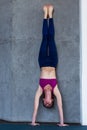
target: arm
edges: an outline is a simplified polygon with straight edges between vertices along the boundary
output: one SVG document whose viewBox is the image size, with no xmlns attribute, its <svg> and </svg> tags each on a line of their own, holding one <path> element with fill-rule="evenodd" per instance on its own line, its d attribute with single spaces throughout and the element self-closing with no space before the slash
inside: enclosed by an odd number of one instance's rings
<svg viewBox="0 0 87 130">
<path fill-rule="evenodd" d="M 63 111 L 62 104 L 62 100 L 61 95 L 57 86 L 54 88 L 54 95 L 56 96 L 58 109 L 59 111 L 60 120 L 60 124 L 63 124 L 64 122 Z"/>
<path fill-rule="evenodd" d="M 57 125 L 62 126 L 69 126 L 66 124 L 64 124 L 64 118 L 63 113 L 62 102 L 62 98 L 60 92 L 58 88 L 58 87 L 57 85 L 54 89 L 54 95 L 56 96 L 58 108 L 59 110 L 60 122 L 61 123 Z"/>
<path fill-rule="evenodd" d="M 39 86 L 36 92 L 34 103 L 34 109 L 32 121 L 32 125 L 38 125 L 35 123 L 38 109 L 39 105 L 39 100 L 42 93 L 42 90 L 40 86 Z"/>
</svg>

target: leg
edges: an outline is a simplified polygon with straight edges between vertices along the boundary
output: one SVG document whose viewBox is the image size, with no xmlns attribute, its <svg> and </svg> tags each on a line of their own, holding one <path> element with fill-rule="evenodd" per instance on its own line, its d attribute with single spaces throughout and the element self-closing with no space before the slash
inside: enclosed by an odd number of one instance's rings
<svg viewBox="0 0 87 130">
<path fill-rule="evenodd" d="M 48 26 L 47 19 L 43 19 L 43 27 L 42 31 L 43 37 L 42 35 L 42 40 L 39 53 L 39 58 L 42 59 L 46 58 L 47 54 L 47 46 L 48 32 Z"/>
<path fill-rule="evenodd" d="M 47 57 L 47 53 L 48 47 L 47 48 L 48 44 L 48 41 L 47 43 L 48 39 L 48 25 L 47 12 L 47 8 L 45 5 L 44 9 L 45 7 L 45 9 L 44 13 L 45 11 L 44 16 L 43 22 L 42 33 L 42 40 L 39 53 L 38 62 L 39 60 L 39 64 L 41 67 L 44 61 L 45 63 L 44 59 L 45 61 Z"/>
<path fill-rule="evenodd" d="M 49 45 L 49 56 L 53 63 L 54 65 L 55 63 L 55 67 L 57 65 L 58 61 L 58 57 L 57 50 L 54 38 L 55 31 L 54 28 L 54 24 L 52 16 L 53 8 L 52 7 L 50 8 L 49 6 L 49 17 L 50 15 L 49 22 L 49 43 L 48 41 Z"/>
</svg>

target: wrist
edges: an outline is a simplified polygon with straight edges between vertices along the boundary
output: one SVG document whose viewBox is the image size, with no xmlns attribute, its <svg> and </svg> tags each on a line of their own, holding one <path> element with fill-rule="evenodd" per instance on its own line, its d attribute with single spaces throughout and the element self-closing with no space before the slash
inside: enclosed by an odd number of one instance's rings
<svg viewBox="0 0 87 130">
<path fill-rule="evenodd" d="M 60 124 L 64 124 L 64 121 L 60 121 Z"/>
<path fill-rule="evenodd" d="M 35 123 L 35 118 L 33 116 L 32 123 Z"/>
<path fill-rule="evenodd" d="M 65 124 L 63 123 L 65 122 L 60 122 L 61 125 Z"/>
<path fill-rule="evenodd" d="M 34 112 L 33 115 L 32 122 L 35 123 L 36 118 L 36 114 Z"/>
<path fill-rule="evenodd" d="M 35 119 L 34 120 L 33 118 L 32 123 L 35 123 Z"/>
</svg>

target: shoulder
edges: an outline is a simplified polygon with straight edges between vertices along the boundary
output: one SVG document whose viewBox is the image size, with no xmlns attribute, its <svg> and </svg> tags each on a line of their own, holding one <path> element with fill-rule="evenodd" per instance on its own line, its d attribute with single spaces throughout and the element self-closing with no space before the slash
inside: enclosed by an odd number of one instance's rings
<svg viewBox="0 0 87 130">
<path fill-rule="evenodd" d="M 56 97 L 57 96 L 59 92 L 58 85 L 56 85 L 53 91 L 53 93 Z"/>
</svg>

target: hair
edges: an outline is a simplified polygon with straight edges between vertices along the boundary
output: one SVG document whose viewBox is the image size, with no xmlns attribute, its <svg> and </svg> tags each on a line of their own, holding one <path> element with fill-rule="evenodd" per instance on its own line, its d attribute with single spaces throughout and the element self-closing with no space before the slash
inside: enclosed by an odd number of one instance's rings
<svg viewBox="0 0 87 130">
<path fill-rule="evenodd" d="M 51 92 L 52 98 L 53 99 L 52 104 L 50 107 L 46 106 L 45 105 L 43 100 L 42 99 L 42 103 L 45 108 L 49 108 L 49 109 L 54 107 L 54 97 L 53 92 Z M 43 90 L 43 93 L 42 98 L 45 98 L 45 94 Z"/>
</svg>

